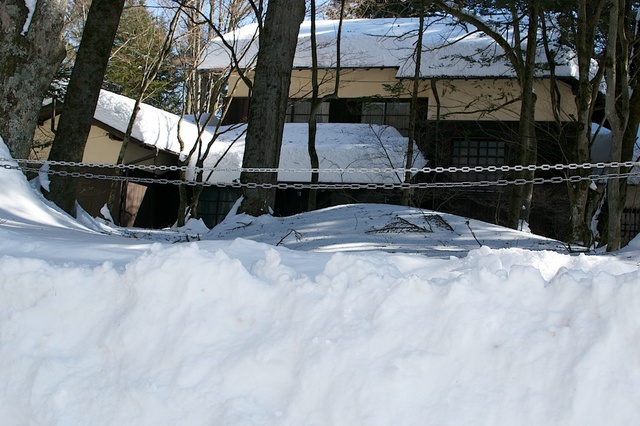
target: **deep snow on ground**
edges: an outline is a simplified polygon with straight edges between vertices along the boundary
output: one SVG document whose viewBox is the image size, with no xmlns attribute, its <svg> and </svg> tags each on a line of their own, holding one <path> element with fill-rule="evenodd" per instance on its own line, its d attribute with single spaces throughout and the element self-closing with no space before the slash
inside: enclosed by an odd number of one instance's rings
<svg viewBox="0 0 640 426">
<path fill-rule="evenodd" d="M 49 205 L 17 171 L 0 168 L 0 421 L 4 425 L 513 425 L 630 425 L 640 417 L 640 240 L 615 255 L 569 254 L 561 243 L 445 214 L 392 206 L 366 205 L 348 206 L 286 218 L 231 216 L 211 233 L 193 222 L 190 229 L 148 231 L 117 228 L 86 217 L 77 222 Z M 0 143 L 0 158 L 9 155 Z"/>
</svg>

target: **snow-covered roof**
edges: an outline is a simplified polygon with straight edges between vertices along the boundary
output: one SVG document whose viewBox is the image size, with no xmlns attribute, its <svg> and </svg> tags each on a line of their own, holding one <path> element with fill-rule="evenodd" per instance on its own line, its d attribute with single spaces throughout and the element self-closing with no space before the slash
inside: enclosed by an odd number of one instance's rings
<svg viewBox="0 0 640 426">
<path fill-rule="evenodd" d="M 363 124 L 320 123 L 317 128 L 317 149 L 320 160 L 320 168 L 400 168 L 405 166 L 405 154 L 408 141 L 394 127 Z M 144 144 L 178 154 L 186 155 L 196 142 L 198 131 L 195 123 L 185 120 L 181 123 L 180 130 L 186 149 L 181 152 L 177 136 L 179 116 L 142 103 L 133 128 L 132 136 Z M 230 183 L 239 178 L 244 152 L 244 136 L 246 125 L 222 126 L 205 163 L 205 168 L 213 168 L 219 161 L 218 168 L 237 169 L 233 171 L 215 171 L 208 181 L 218 183 Z M 306 169 L 310 167 L 307 150 L 308 124 L 286 123 L 284 131 L 280 167 L 287 169 Z M 117 130 L 125 132 L 134 106 L 134 100 L 102 89 L 94 118 Z M 400 178 L 392 174 L 347 172 L 342 174 L 334 173 L 321 173 L 320 182 L 334 182 L 387 183 L 398 182 Z M 279 173 L 279 181 L 310 182 L 310 173 Z M 414 145 L 415 167 L 423 167 L 426 163 L 418 148 Z M 206 144 L 214 138 L 214 128 L 206 128 L 202 135 L 202 141 Z"/>
<path fill-rule="evenodd" d="M 316 145 L 320 169 L 352 169 L 345 172 L 321 172 L 319 176 L 320 182 L 327 183 L 345 182 L 372 183 L 401 183 L 404 176 L 386 172 L 358 170 L 364 168 L 405 168 L 405 163 L 408 138 L 402 136 L 395 128 L 388 126 L 363 124 L 319 123 L 317 128 Z M 229 183 L 239 179 L 244 151 L 246 125 L 224 127 L 221 134 L 214 144 L 212 151 L 205 161 L 205 169 L 213 167 L 219 161 L 222 154 L 227 153 L 216 167 L 229 171 L 214 171 L 206 180 L 212 183 Z M 307 149 L 308 133 L 308 123 L 285 123 L 279 168 L 287 170 L 279 172 L 278 180 L 282 182 L 310 182 L 311 172 L 295 172 L 311 168 Z M 426 161 L 414 143 L 414 167 L 425 167 Z"/>
<path fill-rule="evenodd" d="M 442 77 L 514 77 L 515 73 L 504 58 L 499 58 L 504 52 L 487 36 L 481 33 L 470 34 L 474 27 L 463 28 L 450 19 L 432 18 L 428 21 L 423 37 L 423 49 L 420 74 L 423 78 Z M 385 67 L 398 69 L 396 77 L 404 78 L 413 76 L 415 67 L 413 53 L 418 34 L 419 18 L 387 18 L 383 19 L 355 19 L 343 21 L 341 41 L 341 68 L 362 68 Z M 323 20 L 316 22 L 316 36 L 318 44 L 318 63 L 321 68 L 336 67 L 336 43 L 339 20 Z M 235 46 L 240 58 L 239 68 L 250 68 L 254 63 L 258 48 L 256 24 L 251 24 L 223 36 L 228 43 Z M 231 62 L 229 51 L 220 38 L 211 42 L 200 69 L 227 68 Z M 311 21 L 304 21 L 300 28 L 294 64 L 294 68 L 311 68 L 310 36 L 311 32 Z M 560 63 L 556 71 L 559 77 L 577 77 L 577 64 L 567 55 Z M 540 52 L 540 62 L 545 64 L 544 53 Z"/>
<path fill-rule="evenodd" d="M 177 136 L 177 128 L 180 117 L 149 105 L 142 103 L 132 130 L 132 137 L 145 144 L 163 150 L 169 151 L 177 154 L 181 151 Z M 121 132 L 126 132 L 135 104 L 133 99 L 104 90 L 101 90 L 94 117 L 97 120 Z M 197 130 L 192 124 L 187 123 L 181 125 L 188 128 L 180 130 L 183 136 L 188 136 Z M 192 125 L 195 129 L 187 129 Z"/>
</svg>

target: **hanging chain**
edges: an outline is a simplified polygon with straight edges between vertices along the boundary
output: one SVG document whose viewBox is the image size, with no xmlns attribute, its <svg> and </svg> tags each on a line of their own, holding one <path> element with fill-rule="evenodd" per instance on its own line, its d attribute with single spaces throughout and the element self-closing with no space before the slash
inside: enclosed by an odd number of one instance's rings
<svg viewBox="0 0 640 426">
<path fill-rule="evenodd" d="M 114 175 L 62 170 L 45 170 L 46 174 L 90 179 L 124 181 L 135 183 L 149 184 L 228 187 L 236 188 L 297 189 L 371 189 L 400 189 L 463 188 L 537 184 L 606 180 L 604 179 L 624 179 L 630 177 L 640 177 L 640 173 L 636 172 L 562 176 L 556 176 L 548 178 L 479 180 L 475 181 L 392 183 L 347 183 L 343 182 L 314 184 L 308 183 L 242 183 L 237 180 L 230 182 L 200 182 L 193 180 L 133 177 L 122 175 L 125 171 L 140 170 L 152 172 L 189 171 L 196 173 L 205 173 L 210 171 L 229 172 L 275 173 L 279 172 L 300 173 L 367 173 L 397 175 L 402 175 L 406 172 L 414 173 L 462 173 L 481 172 L 485 173 L 535 171 L 551 171 L 631 168 L 640 165 L 638 161 L 543 165 L 436 167 L 412 168 L 342 168 L 320 169 L 250 168 L 197 168 L 186 166 L 114 164 L 32 160 L 0 158 L 0 167 L 28 172 L 38 173 L 42 171 L 41 166 L 58 166 L 70 168 L 96 168 L 116 170 L 121 173 Z"/>
<path fill-rule="evenodd" d="M 297 173 L 368 173 L 387 174 L 424 173 L 458 173 L 481 172 L 544 171 L 580 170 L 614 168 L 640 166 L 640 161 L 559 164 L 527 165 L 478 166 L 446 167 L 398 168 L 389 167 L 357 168 L 330 168 L 326 169 L 316 168 L 245 168 L 239 167 L 233 168 L 181 166 L 126 164 L 89 163 L 79 162 L 17 159 L 0 158 L 0 163 L 15 161 L 21 164 L 36 165 L 41 166 L 45 164 L 52 166 L 112 169 L 124 171 L 131 170 L 140 170 L 152 172 L 183 171 L 192 171 L 196 173 L 206 173 L 211 171 L 230 172 L 274 173 L 278 172 Z"/>
</svg>

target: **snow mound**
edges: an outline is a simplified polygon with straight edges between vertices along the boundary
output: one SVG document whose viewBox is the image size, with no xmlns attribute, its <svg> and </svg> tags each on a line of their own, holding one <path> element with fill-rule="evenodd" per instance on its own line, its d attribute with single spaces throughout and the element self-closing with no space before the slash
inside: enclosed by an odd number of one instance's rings
<svg viewBox="0 0 640 426">
<path fill-rule="evenodd" d="M 287 219 L 233 215 L 200 241 L 188 243 L 160 242 L 107 235 L 87 229 L 46 203 L 31 188 L 20 171 L 0 168 L 0 375 L 0 418 L 2 424 L 69 425 L 367 425 L 480 424 L 503 425 L 630 425 L 640 417 L 640 319 L 640 266 L 628 256 L 569 255 L 547 250 L 507 249 L 500 228 L 451 216 L 395 206 L 345 206 Z M 459 256 L 431 256 L 431 252 L 392 254 L 378 250 L 386 244 L 396 244 L 397 251 L 412 244 L 457 246 Z M 350 252 L 358 244 L 378 249 L 359 253 Z M 9 153 L 0 141 L 0 157 Z"/>
</svg>

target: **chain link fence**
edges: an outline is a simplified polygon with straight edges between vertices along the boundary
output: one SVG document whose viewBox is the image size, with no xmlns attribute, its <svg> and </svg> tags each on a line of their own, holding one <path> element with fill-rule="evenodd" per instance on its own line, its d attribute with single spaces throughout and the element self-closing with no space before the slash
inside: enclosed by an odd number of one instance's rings
<svg viewBox="0 0 640 426">
<path fill-rule="evenodd" d="M 625 179 L 631 177 L 640 178 L 640 173 L 631 171 L 634 166 L 640 166 L 639 161 L 586 163 L 578 164 L 557 164 L 501 166 L 484 166 L 401 168 L 339 168 L 319 169 L 249 168 L 197 168 L 184 166 L 111 164 L 0 158 L 0 167 L 36 173 L 44 172 L 50 175 L 70 176 L 78 178 L 123 181 L 146 184 L 229 187 L 235 188 L 298 189 L 357 189 L 376 190 L 381 189 L 392 190 L 444 188 L 469 188 L 516 185 L 539 184 L 588 181 L 602 181 L 608 179 Z M 195 174 L 215 171 L 224 172 L 276 173 L 280 172 L 303 173 L 373 173 L 392 176 L 403 175 L 407 172 L 414 174 L 420 173 L 431 174 L 463 174 L 475 172 L 503 173 L 514 172 L 598 170 L 603 172 L 584 175 L 579 174 L 541 178 L 543 177 L 468 181 L 372 183 L 352 183 L 342 182 L 313 184 L 304 182 L 280 182 L 275 184 L 248 182 L 243 183 L 237 180 L 230 182 L 217 182 L 176 179 L 168 179 L 160 177 L 137 177 L 124 175 L 128 171 L 144 171 L 152 173 L 161 173 L 173 171 L 190 172 Z M 115 174 L 103 174 L 68 170 L 68 169 L 113 169 Z M 51 170 L 51 166 L 66 168 L 67 170 Z M 631 170 L 625 173 L 618 172 L 621 168 Z"/>
</svg>

